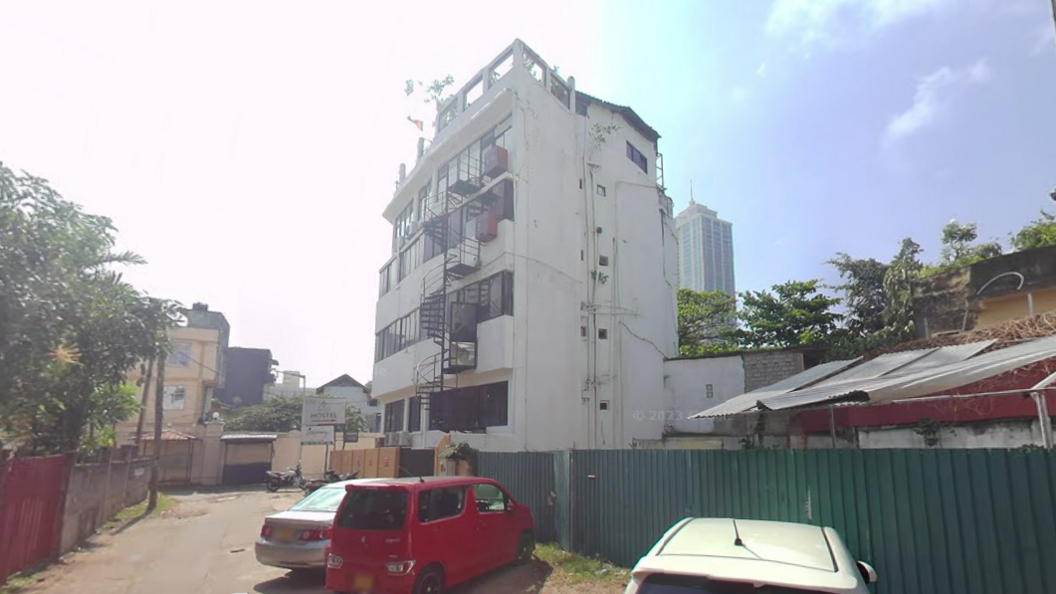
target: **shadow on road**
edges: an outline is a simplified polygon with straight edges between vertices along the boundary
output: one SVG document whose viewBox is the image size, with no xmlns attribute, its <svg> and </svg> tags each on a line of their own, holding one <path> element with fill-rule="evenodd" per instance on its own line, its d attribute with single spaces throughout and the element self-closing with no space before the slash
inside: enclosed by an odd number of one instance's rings
<svg viewBox="0 0 1056 594">
<path fill-rule="evenodd" d="M 535 559 L 531 564 L 520 566 L 513 566 L 497 570 L 453 588 L 449 594 L 491 594 L 511 592 L 540 592 L 553 570 L 549 564 Z M 305 572 L 295 571 L 278 578 L 256 584 L 253 591 L 262 594 L 270 594 L 321 593 L 325 592 L 325 579 L 322 572 Z"/>
<path fill-rule="evenodd" d="M 549 564 L 537 559 L 530 564 L 519 566 L 509 566 L 492 572 L 451 589 L 449 594 L 493 594 L 501 592 L 540 592 L 553 570 Z"/>
<path fill-rule="evenodd" d="M 284 594 L 325 592 L 325 575 L 322 570 L 316 571 L 303 570 L 301 571 L 291 571 L 283 576 L 256 584 L 253 591 L 262 594 Z"/>
</svg>

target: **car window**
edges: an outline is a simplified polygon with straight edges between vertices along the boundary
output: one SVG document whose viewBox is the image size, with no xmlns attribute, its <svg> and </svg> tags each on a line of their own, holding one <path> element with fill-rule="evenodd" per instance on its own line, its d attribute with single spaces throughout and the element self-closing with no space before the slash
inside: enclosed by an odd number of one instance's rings
<svg viewBox="0 0 1056 594">
<path fill-rule="evenodd" d="M 290 511 L 325 512 L 336 512 L 342 501 L 345 495 L 345 489 L 329 488 L 317 490 L 299 501 L 290 508 Z"/>
<path fill-rule="evenodd" d="M 503 512 L 507 510 L 508 504 L 508 498 L 506 494 L 496 486 L 491 484 L 478 484 L 474 486 L 474 496 L 478 511 L 486 513 L 491 512 Z"/>
<path fill-rule="evenodd" d="M 449 487 L 428 490 L 420 492 L 418 502 L 418 517 L 420 522 L 425 523 L 457 516 L 461 514 L 464 508 L 466 493 L 466 487 Z"/>
<path fill-rule="evenodd" d="M 364 530 L 398 530 L 404 526 L 408 504 L 408 492 L 400 490 L 364 489 L 354 489 L 346 495 L 345 502 L 341 507 L 336 520 L 337 527 Z"/>
<path fill-rule="evenodd" d="M 660 574 L 653 574 L 648 577 L 638 590 L 639 594 L 825 594 L 817 590 L 792 588 L 765 585 L 757 587 L 756 583 L 752 582 L 748 583 L 710 580 L 703 577 Z"/>
</svg>

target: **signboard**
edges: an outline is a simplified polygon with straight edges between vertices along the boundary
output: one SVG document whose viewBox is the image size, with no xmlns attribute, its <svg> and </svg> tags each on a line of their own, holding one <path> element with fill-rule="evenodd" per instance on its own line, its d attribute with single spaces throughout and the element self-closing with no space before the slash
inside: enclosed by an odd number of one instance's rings
<svg viewBox="0 0 1056 594">
<path fill-rule="evenodd" d="M 357 443 L 359 440 L 359 431 L 354 431 L 346 430 L 344 433 L 344 443 Z"/>
<path fill-rule="evenodd" d="M 321 445 L 323 444 L 330 445 L 334 444 L 335 435 L 333 426 L 309 426 L 304 428 L 301 434 L 301 445 Z"/>
<path fill-rule="evenodd" d="M 302 429 L 306 430 L 310 427 L 326 425 L 345 425 L 346 402 L 345 398 L 313 397 L 305 397 L 303 401 L 302 414 Z"/>
</svg>

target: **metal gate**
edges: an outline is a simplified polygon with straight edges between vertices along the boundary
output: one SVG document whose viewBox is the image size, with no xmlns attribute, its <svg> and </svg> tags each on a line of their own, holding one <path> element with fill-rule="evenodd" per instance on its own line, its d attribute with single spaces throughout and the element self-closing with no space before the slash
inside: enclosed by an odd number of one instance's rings
<svg viewBox="0 0 1056 594">
<path fill-rule="evenodd" d="M 10 575 L 58 554 L 60 528 L 58 516 L 62 511 L 65 456 L 55 456 L 31 458 L 16 458 L 0 463 L 0 584 Z"/>
</svg>

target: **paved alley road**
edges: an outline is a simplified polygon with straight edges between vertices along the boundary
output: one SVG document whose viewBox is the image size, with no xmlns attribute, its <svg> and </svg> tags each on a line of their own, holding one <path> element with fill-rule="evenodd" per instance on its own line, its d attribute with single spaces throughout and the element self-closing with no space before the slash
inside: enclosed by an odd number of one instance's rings
<svg viewBox="0 0 1056 594">
<path fill-rule="evenodd" d="M 262 566 L 255 561 L 253 546 L 264 516 L 287 507 L 297 500 L 297 492 L 271 494 L 261 491 L 197 494 L 177 496 L 178 506 L 161 517 L 136 522 L 120 532 L 99 535 L 83 550 L 69 557 L 66 563 L 53 566 L 42 575 L 46 578 L 27 591 L 36 594 L 56 594 L 74 592 L 81 594 L 157 594 L 310 593 L 325 593 L 321 580 L 293 579 L 283 570 Z"/>
<path fill-rule="evenodd" d="M 271 494 L 260 489 L 220 493 L 201 493 L 175 496 L 179 504 L 163 516 L 137 522 L 120 531 L 100 534 L 81 550 L 41 573 L 41 581 L 24 590 L 23 594 L 263 594 L 325 594 L 322 576 L 296 576 L 284 570 L 264 566 L 256 563 L 253 548 L 265 515 L 290 507 L 300 496 L 294 491 Z M 531 592 L 542 594 L 613 594 L 623 589 L 613 586 L 595 588 L 548 583 L 549 565 L 537 562 L 526 566 L 503 569 L 452 590 L 452 594 L 491 594 Z"/>
</svg>

